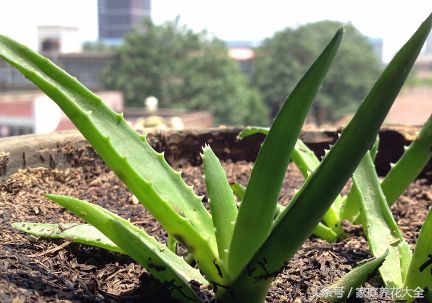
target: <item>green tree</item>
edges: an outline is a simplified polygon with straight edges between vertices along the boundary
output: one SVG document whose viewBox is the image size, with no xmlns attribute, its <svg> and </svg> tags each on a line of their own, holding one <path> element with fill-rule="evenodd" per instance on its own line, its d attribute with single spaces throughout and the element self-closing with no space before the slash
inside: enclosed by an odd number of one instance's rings
<svg viewBox="0 0 432 303">
<path fill-rule="evenodd" d="M 276 114 L 285 98 L 319 53 L 322 48 L 341 25 L 332 21 L 322 21 L 301 26 L 294 29 L 288 28 L 275 34 L 272 38 L 266 39 L 256 51 L 256 57 L 252 79 L 252 84 L 259 89 L 266 103 L 270 107 L 272 116 Z M 334 63 L 314 104 L 312 113 L 315 121 L 319 124 L 325 121 L 334 121 L 354 111 L 366 95 L 382 69 L 382 63 L 373 50 L 372 46 L 362 34 L 351 25 L 347 25 L 346 34 Z"/>
<path fill-rule="evenodd" d="M 268 112 L 257 90 L 251 89 L 248 83 L 236 62 L 229 58 L 227 49 L 223 42 L 215 38 L 210 38 L 205 32 L 195 33 L 178 22 L 168 22 L 159 26 L 146 19 L 141 27 L 127 35 L 123 44 L 115 50 L 116 55 L 112 65 L 107 69 L 103 76 L 105 84 L 109 88 L 118 89 L 124 92 L 127 105 L 142 105 L 145 98 L 149 96 L 154 96 L 158 98 L 160 107 L 209 110 L 215 117 L 217 123 L 236 124 L 260 124 L 268 122 Z"/>
</svg>

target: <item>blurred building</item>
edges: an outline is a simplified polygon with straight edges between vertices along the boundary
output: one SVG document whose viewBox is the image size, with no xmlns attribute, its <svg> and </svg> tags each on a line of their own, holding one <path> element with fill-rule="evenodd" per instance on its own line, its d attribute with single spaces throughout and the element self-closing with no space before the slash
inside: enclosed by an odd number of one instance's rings
<svg viewBox="0 0 432 303">
<path fill-rule="evenodd" d="M 0 137 L 37 133 L 48 133 L 54 131 L 73 129 L 74 125 L 72 123 L 55 103 L 41 91 L 28 91 L 24 92 L 16 92 L 0 93 Z M 97 93 L 110 107 L 119 112 L 123 111 L 123 97 L 121 93 L 116 91 L 101 91 Z"/>
<path fill-rule="evenodd" d="M 106 66 L 111 63 L 114 57 L 113 52 L 107 50 L 103 51 L 82 51 L 77 28 L 73 27 L 55 26 L 38 26 L 38 51 L 57 65 L 78 79 L 82 83 L 89 88 L 93 90 L 99 90 L 103 89 L 103 85 L 101 75 Z M 0 59 L 0 92 L 15 91 L 25 91 L 37 89 L 30 81 L 29 81 L 15 68 L 8 64 L 4 61 Z"/>
<path fill-rule="evenodd" d="M 229 50 L 229 56 L 233 59 L 238 62 L 241 70 L 245 75 L 249 77 L 252 75 L 253 63 L 255 56 L 255 52 L 254 48 L 259 46 L 260 42 L 254 41 L 224 41 Z"/>
<path fill-rule="evenodd" d="M 70 53 L 62 53 L 50 52 L 46 53 L 42 52 L 43 55 L 47 57 L 57 65 L 78 79 L 82 83 L 89 88 L 93 90 L 98 90 L 103 89 L 103 84 L 101 75 L 103 71 L 114 58 L 114 53 L 107 51 Z M 2 60 L 0 60 L 0 92 L 15 91 L 26 91 L 36 89 L 36 86 L 26 79 L 22 74 L 9 64 Z"/>
<path fill-rule="evenodd" d="M 99 39 L 111 45 L 115 45 L 120 43 L 124 34 L 132 30 L 142 19 L 151 15 L 151 0 L 98 0 L 98 5 Z"/>
<path fill-rule="evenodd" d="M 79 39 L 78 28 L 74 27 L 58 26 L 37 26 L 38 38 L 38 51 L 44 53 L 75 53 L 81 51 L 81 44 Z"/>
</svg>

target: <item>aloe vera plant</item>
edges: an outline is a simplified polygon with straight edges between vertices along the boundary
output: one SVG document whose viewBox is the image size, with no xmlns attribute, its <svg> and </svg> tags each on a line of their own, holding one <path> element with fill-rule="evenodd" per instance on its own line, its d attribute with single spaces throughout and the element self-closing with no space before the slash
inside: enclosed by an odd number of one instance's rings
<svg viewBox="0 0 432 303">
<path fill-rule="evenodd" d="M 270 284 L 317 226 L 373 142 L 383 121 L 417 56 L 432 26 L 432 14 L 425 21 L 388 66 L 376 83 L 335 145 L 311 174 L 289 205 L 276 216 L 278 196 L 286 170 L 308 111 L 335 56 L 343 35 L 343 29 L 339 30 L 297 85 L 285 102 L 274 121 L 262 146 L 238 210 L 222 166 L 208 145 L 202 150 L 206 185 L 210 202 L 211 214 L 204 207 L 201 200 L 183 181 L 180 173 L 173 170 L 164 159 L 163 155 L 154 151 L 144 138 L 131 129 L 120 114 L 113 112 L 97 97 L 73 78 L 44 58 L 7 37 L 0 36 L 0 57 L 14 66 L 59 105 L 109 166 L 162 225 L 170 236 L 181 242 L 196 262 L 198 268 L 192 267 L 179 256 L 138 227 L 99 206 L 71 197 L 49 194 L 47 198 L 66 208 L 90 225 L 67 225 L 67 230 L 59 225 L 17 222 L 14 227 L 34 235 L 56 238 L 65 237 L 70 240 L 96 246 L 130 255 L 168 288 L 173 297 L 183 302 L 198 302 L 202 300 L 196 290 L 196 283 L 213 286 L 217 302 L 263 302 Z M 380 265 L 384 257 L 380 257 L 341 280 L 342 285 L 359 285 L 374 268 Z"/>
</svg>

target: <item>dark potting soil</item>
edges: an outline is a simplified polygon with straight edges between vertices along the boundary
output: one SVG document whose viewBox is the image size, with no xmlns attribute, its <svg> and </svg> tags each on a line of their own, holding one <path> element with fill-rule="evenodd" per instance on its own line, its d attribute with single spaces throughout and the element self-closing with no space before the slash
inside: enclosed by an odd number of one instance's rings
<svg viewBox="0 0 432 303">
<path fill-rule="evenodd" d="M 140 226 L 161 241 L 165 242 L 166 234 L 143 206 L 134 202 L 132 196 L 112 172 L 98 164 L 62 170 L 32 169 L 18 172 L 0 184 L 0 302 L 171 302 L 166 289 L 153 280 L 143 268 L 127 256 L 108 252 L 101 249 L 59 240 L 39 239 L 11 229 L 11 223 L 21 221 L 44 222 L 75 222 L 80 221 L 61 207 L 45 199 L 44 194 L 49 193 L 69 195 L 99 204 Z M 267 298 L 267 302 L 319 302 L 315 291 L 334 282 L 344 273 L 370 257 L 367 244 L 360 226 L 344 225 L 350 237 L 337 243 L 331 244 L 312 236 L 291 260 L 285 269 L 276 279 Z M 429 208 L 432 204 L 431 181 L 423 179 L 415 182 L 392 209 L 409 243 L 414 243 Z M 187 183 L 192 184 L 198 194 L 205 195 L 205 187 L 202 177 L 202 166 L 192 166 L 186 162 L 177 162 L 172 165 L 183 172 L 183 176 Z M 290 165 L 279 202 L 286 205 L 303 180 L 298 170 Z M 230 179 L 246 184 L 253 164 L 245 162 L 224 162 L 224 167 Z M 363 287 L 383 287 L 378 275 L 373 275 Z M 362 299 L 351 299 L 351 302 L 372 302 Z"/>
</svg>

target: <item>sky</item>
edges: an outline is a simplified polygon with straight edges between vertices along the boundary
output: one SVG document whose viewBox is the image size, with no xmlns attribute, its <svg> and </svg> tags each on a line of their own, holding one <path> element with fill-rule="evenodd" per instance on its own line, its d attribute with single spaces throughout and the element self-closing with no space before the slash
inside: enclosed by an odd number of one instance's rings
<svg viewBox="0 0 432 303">
<path fill-rule="evenodd" d="M 382 38 L 384 42 L 384 60 L 388 61 L 416 29 L 420 24 L 432 11 L 432 0 L 367 0 L 359 1 L 337 0 L 303 0 L 299 1 L 269 0 L 264 1 L 244 0 L 152 0 L 152 18 L 154 22 L 159 24 L 169 20 L 174 20 L 178 15 L 181 22 L 196 31 L 205 30 L 223 40 L 247 40 L 258 41 L 271 36 L 277 31 L 282 30 L 287 27 L 293 27 L 308 23 L 326 19 L 346 23 L 350 22 L 365 35 L 375 38 Z M 0 0 L 1 7 L 0 14 L 0 33 L 7 35 L 35 49 L 37 45 L 37 35 L 36 26 L 41 25 L 58 25 L 78 27 L 80 41 L 92 41 L 98 39 L 97 26 L 97 0 Z"/>
</svg>

